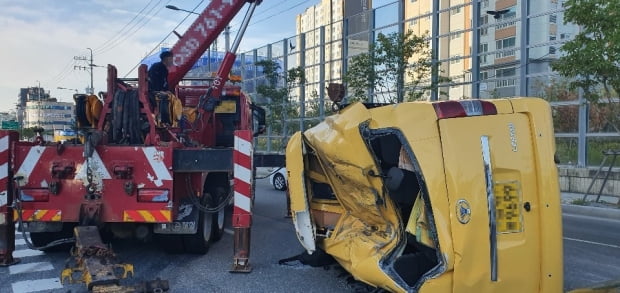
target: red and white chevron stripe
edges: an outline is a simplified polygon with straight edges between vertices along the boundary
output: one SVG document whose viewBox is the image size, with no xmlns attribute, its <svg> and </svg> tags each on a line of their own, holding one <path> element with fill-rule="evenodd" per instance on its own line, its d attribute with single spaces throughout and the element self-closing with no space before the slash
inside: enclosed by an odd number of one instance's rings
<svg viewBox="0 0 620 293">
<path fill-rule="evenodd" d="M 9 171 L 9 159 L 10 155 L 9 148 L 9 138 L 10 140 L 9 132 L 5 131 L 0 131 L 0 211 L 6 211 L 6 207 L 8 202 L 8 197 L 9 177 L 8 179 Z M 7 220 L 7 213 L 0 213 L 0 224 L 5 224 Z"/>
<path fill-rule="evenodd" d="M 233 223 L 233 228 L 249 228 L 251 224 L 252 188 L 252 160 L 253 156 L 252 137 L 252 132 L 249 130 L 240 130 L 235 131 L 233 160 L 234 166 L 234 200 Z"/>
<path fill-rule="evenodd" d="M 13 131 L 6 131 L 0 130 L 0 266 L 8 266 L 16 263 L 20 260 L 14 258 L 12 254 L 15 249 L 15 228 L 12 216 L 13 210 L 11 206 L 12 200 L 9 193 L 11 188 L 12 178 L 10 170 L 9 171 L 10 166 L 11 146 L 13 142 L 18 140 L 18 133 Z"/>
</svg>

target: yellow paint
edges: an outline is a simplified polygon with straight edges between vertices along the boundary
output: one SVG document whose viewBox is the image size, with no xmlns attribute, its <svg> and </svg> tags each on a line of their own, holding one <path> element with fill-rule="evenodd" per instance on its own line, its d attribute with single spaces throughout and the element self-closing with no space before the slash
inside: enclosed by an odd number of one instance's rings
<svg viewBox="0 0 620 293">
<path fill-rule="evenodd" d="M 317 216 L 328 212 L 339 214 L 338 221 L 328 235 L 317 237 L 316 243 L 334 258 L 358 280 L 394 292 L 405 292 L 412 289 L 405 284 L 394 279 L 388 262 L 393 253 L 399 253 L 405 230 L 414 231 L 419 227 L 428 226 L 426 239 L 429 245 L 440 248 L 441 268 L 421 285 L 419 292 L 562 292 L 562 258 L 561 215 L 556 167 L 553 161 L 555 149 L 550 109 L 546 102 L 532 97 L 489 101 L 496 105 L 499 115 L 446 119 L 438 120 L 431 102 L 405 103 L 370 109 L 360 104 L 352 105 L 302 134 L 296 133 L 287 145 L 287 169 L 289 173 L 289 190 L 292 211 L 314 210 Z M 421 169 L 433 218 L 426 222 L 424 218 L 400 219 L 398 209 L 389 196 L 381 178 L 373 175 L 381 173 L 359 130 L 361 123 L 367 123 L 371 129 L 398 129 L 413 152 Z M 497 281 L 491 281 L 489 208 L 497 213 Z M 481 142 L 482 135 L 489 138 L 494 206 L 489 206 Z M 328 183 L 336 196 L 336 200 L 314 199 L 312 183 Z M 460 215 L 456 205 L 460 200 L 462 207 L 469 207 L 471 215 Z M 425 214 L 422 207 L 418 206 L 419 215 Z"/>
<path fill-rule="evenodd" d="M 141 210 L 137 212 L 142 216 L 142 217 L 145 221 L 146 222 L 155 222 L 155 218 L 153 216 L 150 212 L 150 211 Z"/>
<path fill-rule="evenodd" d="M 42 220 L 54 222 L 62 220 L 62 210 L 22 210 L 22 215 L 23 217 L 32 213 L 32 215 L 26 218 L 22 218 L 23 221 L 40 221 Z M 15 208 L 13 211 L 13 221 L 16 222 L 19 220 L 19 216 L 18 212 Z M 42 218 L 49 216 L 47 215 L 52 214 L 54 215 L 48 220 Z"/>
<path fill-rule="evenodd" d="M 220 114 L 229 113 L 236 113 L 236 101 L 232 100 L 223 100 L 225 101 L 221 101 L 219 105 L 215 107 L 215 113 L 222 113 Z"/>
<path fill-rule="evenodd" d="M 123 216 L 123 222 L 140 222 L 155 223 L 160 221 L 151 213 L 155 212 L 159 212 L 165 218 L 166 222 L 171 222 L 171 211 L 167 210 L 152 211 L 148 210 L 137 210 L 133 211 L 124 211 Z M 141 218 L 133 218 L 131 214 L 132 213 L 138 213 Z"/>
</svg>

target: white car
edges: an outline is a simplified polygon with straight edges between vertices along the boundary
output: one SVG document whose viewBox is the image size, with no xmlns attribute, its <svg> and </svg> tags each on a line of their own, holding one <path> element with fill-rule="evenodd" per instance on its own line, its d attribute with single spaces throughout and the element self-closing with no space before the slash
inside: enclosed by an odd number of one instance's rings
<svg viewBox="0 0 620 293">
<path fill-rule="evenodd" d="M 274 187 L 277 190 L 283 191 L 287 189 L 287 175 L 286 168 L 282 167 L 273 171 L 273 175 L 272 173 L 270 177 L 270 182 Z"/>
</svg>

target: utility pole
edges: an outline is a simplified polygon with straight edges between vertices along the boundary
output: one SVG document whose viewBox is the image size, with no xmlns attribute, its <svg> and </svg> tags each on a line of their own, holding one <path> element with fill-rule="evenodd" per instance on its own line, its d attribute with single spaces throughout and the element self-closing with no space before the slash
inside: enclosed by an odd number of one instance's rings
<svg viewBox="0 0 620 293">
<path fill-rule="evenodd" d="M 74 56 L 74 60 L 83 61 L 88 61 L 88 66 L 74 66 L 74 70 L 84 70 L 89 71 L 90 75 L 90 87 L 87 93 L 94 94 L 93 75 L 93 67 L 100 67 L 102 66 L 95 65 L 93 61 L 93 52 L 91 48 L 87 48 L 90 52 L 90 59 L 87 58 L 89 57 L 83 56 Z"/>
<path fill-rule="evenodd" d="M 90 70 L 90 94 L 94 94 L 93 76 L 93 66 L 94 68 L 93 59 L 93 52 L 91 48 L 87 48 L 90 52 L 90 60 L 89 64 Z"/>
</svg>

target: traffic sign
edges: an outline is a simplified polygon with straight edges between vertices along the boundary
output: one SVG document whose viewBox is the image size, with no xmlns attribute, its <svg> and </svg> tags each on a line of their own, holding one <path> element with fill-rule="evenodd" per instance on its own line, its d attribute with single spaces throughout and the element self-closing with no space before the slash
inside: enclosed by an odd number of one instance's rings
<svg viewBox="0 0 620 293">
<path fill-rule="evenodd" d="M 2 121 L 1 126 L 2 129 L 7 130 L 17 130 L 19 129 L 19 125 L 18 121 Z"/>
</svg>

